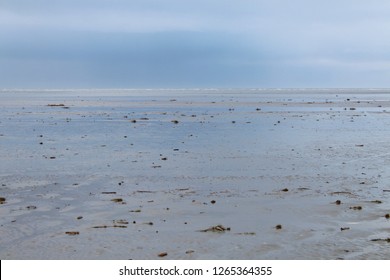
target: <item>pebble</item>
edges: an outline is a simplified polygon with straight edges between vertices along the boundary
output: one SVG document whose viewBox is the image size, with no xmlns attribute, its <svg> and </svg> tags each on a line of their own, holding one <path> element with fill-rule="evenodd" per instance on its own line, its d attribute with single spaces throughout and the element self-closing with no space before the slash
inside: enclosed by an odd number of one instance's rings
<svg viewBox="0 0 390 280">
<path fill-rule="evenodd" d="M 369 202 L 373 203 L 380 204 L 383 202 L 379 200 L 374 200 Z"/>
<path fill-rule="evenodd" d="M 218 226 L 214 226 L 203 230 L 200 230 L 200 232 L 223 232 L 232 230 L 229 228 L 231 227 L 225 227 L 221 225 L 216 225 Z"/>
</svg>

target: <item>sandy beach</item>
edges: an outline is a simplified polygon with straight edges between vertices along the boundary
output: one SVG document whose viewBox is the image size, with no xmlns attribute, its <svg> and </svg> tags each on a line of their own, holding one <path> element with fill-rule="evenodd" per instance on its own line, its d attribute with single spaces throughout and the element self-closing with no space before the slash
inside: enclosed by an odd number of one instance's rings
<svg viewBox="0 0 390 280">
<path fill-rule="evenodd" d="M 184 89 L 177 90 L 0 90 L 0 259 L 244 259 L 390 259 L 390 90 L 341 89 L 305 90 L 247 90 Z"/>
</svg>

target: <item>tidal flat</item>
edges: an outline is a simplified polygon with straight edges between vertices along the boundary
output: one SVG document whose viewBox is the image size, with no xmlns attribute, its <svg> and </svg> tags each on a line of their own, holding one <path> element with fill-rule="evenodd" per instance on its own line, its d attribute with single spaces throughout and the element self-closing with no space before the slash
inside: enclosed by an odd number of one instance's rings
<svg viewBox="0 0 390 280">
<path fill-rule="evenodd" d="M 0 90 L 0 260 L 35 259 L 127 259 L 285 259 L 324 260 L 343 259 L 390 259 L 390 89 L 238 89 L 108 90 Z"/>
</svg>

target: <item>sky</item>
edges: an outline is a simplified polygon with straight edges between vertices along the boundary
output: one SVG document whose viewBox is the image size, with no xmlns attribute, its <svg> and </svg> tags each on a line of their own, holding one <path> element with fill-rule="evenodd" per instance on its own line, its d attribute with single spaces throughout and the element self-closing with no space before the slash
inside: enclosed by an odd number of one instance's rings
<svg viewBox="0 0 390 280">
<path fill-rule="evenodd" d="M 0 88 L 233 88 L 324 88 L 352 87 L 385 88 L 390 86 L 390 0 L 328 0 L 324 1 L 304 0 L 90 0 L 0 0 Z"/>
</svg>

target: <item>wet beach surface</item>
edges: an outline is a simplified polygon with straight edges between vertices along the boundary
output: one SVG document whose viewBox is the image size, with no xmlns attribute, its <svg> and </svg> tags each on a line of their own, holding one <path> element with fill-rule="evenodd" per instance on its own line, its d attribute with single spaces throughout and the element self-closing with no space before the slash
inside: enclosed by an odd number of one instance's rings
<svg viewBox="0 0 390 280">
<path fill-rule="evenodd" d="M 123 90 L 13 91 L 2 90 L 0 94 L 0 259 L 390 259 L 390 93 L 385 90 Z"/>
</svg>

